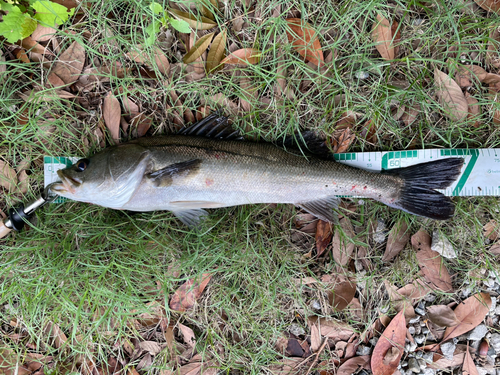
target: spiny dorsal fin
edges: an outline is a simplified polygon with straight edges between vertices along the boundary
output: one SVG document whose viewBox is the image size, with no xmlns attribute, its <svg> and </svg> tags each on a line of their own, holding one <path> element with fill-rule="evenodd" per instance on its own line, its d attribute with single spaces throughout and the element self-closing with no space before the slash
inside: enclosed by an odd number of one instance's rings
<svg viewBox="0 0 500 375">
<path fill-rule="evenodd" d="M 228 122 L 228 117 L 221 114 L 221 110 L 216 112 L 193 124 L 188 127 L 182 129 L 176 134 L 211 138 L 222 139 L 241 140 L 245 139 L 241 135 L 238 130 L 234 130 Z"/>
<path fill-rule="evenodd" d="M 159 187 L 163 187 L 168 186 L 172 184 L 172 180 L 175 175 L 180 175 L 184 174 L 186 177 L 197 172 L 201 164 L 201 159 L 195 159 L 186 161 L 169 165 L 163 168 L 149 173 L 144 176 L 149 178 L 155 186 Z"/>
<path fill-rule="evenodd" d="M 324 221 L 327 221 L 336 224 L 338 223 L 338 216 L 334 212 L 338 207 L 341 199 L 335 196 L 331 196 L 320 199 L 311 201 L 301 202 L 295 203 L 295 205 L 302 208 L 313 215 Z"/>
<path fill-rule="evenodd" d="M 333 159 L 333 155 L 331 151 L 328 147 L 324 139 L 318 136 L 315 132 L 311 131 L 304 131 L 286 137 L 283 142 L 283 147 L 288 150 L 297 150 L 305 154 L 312 154 L 324 158 Z"/>
</svg>

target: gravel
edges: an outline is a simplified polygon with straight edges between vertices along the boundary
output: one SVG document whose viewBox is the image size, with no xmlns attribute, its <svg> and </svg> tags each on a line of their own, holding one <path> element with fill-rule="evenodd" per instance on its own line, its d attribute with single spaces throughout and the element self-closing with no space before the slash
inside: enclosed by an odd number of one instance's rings
<svg viewBox="0 0 500 375">
<path fill-rule="evenodd" d="M 421 369 L 419 364 L 416 358 L 410 358 L 408 362 L 408 369 L 413 372 L 415 373 L 419 373 Z"/>
<path fill-rule="evenodd" d="M 500 334 L 498 333 L 493 333 L 490 338 L 489 342 L 490 346 L 494 349 L 496 354 L 499 355 L 500 353 Z"/>
<path fill-rule="evenodd" d="M 442 235 L 439 231 L 435 230 L 432 237 L 432 244 L 431 249 L 437 252 L 446 258 L 452 259 L 457 257 L 456 252 L 452 245 L 447 238 Z"/>
<path fill-rule="evenodd" d="M 453 341 L 455 340 L 451 340 L 440 345 L 441 350 L 443 354 L 445 357 L 446 358 L 451 360 L 453 357 L 454 352 L 456 348 L 456 342 Z"/>
<path fill-rule="evenodd" d="M 467 337 L 469 340 L 476 341 L 481 340 L 485 336 L 488 331 L 488 329 L 485 324 L 480 324 L 469 333 Z"/>
</svg>

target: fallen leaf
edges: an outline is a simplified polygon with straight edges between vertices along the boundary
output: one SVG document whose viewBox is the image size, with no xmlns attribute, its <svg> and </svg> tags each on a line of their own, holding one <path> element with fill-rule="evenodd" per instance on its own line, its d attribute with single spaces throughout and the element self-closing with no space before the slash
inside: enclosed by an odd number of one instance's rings
<svg viewBox="0 0 500 375">
<path fill-rule="evenodd" d="M 395 361 L 399 361 L 399 360 L 401 356 L 401 350 L 395 347 L 391 347 L 387 352 L 384 357 L 383 360 L 383 364 L 387 366 L 389 366 Z"/>
<path fill-rule="evenodd" d="M 217 23 L 206 17 L 200 16 L 198 21 L 197 17 L 189 13 L 174 9 L 171 8 L 167 11 L 177 18 L 186 21 L 189 25 L 189 26 L 195 30 L 207 30 L 217 26 Z"/>
<path fill-rule="evenodd" d="M 498 243 L 496 244 L 495 244 L 490 248 L 490 252 L 494 255 L 500 255 L 500 244 Z"/>
<path fill-rule="evenodd" d="M 400 359 L 404 352 L 404 347 L 406 335 L 406 322 L 403 310 L 392 319 L 392 320 L 382 334 L 374 348 L 371 359 L 371 368 L 374 375 L 392 375 L 396 370 L 399 364 Z M 387 363 L 384 359 L 390 349 L 393 351 L 389 357 L 391 362 Z M 394 350 L 398 350 L 397 354 Z"/>
<path fill-rule="evenodd" d="M 445 115 L 454 121 L 459 121 L 463 120 L 467 117 L 468 109 L 467 102 L 458 84 L 446 74 L 436 68 L 434 73 L 434 77 L 436 88 L 436 94 L 445 111 Z"/>
<path fill-rule="evenodd" d="M 85 51 L 83 46 L 79 43 L 75 41 L 60 55 L 51 71 L 53 73 L 57 75 L 63 82 L 67 84 L 71 84 L 75 82 L 79 77 L 83 69 L 85 61 Z"/>
<path fill-rule="evenodd" d="M 356 374 L 362 369 L 370 371 L 371 369 L 371 355 L 366 355 L 364 356 L 360 356 L 349 359 L 342 364 L 337 370 L 336 375 L 349 375 Z"/>
<path fill-rule="evenodd" d="M 395 21 L 393 21 L 391 25 L 391 31 L 393 39 L 394 52 L 394 56 L 396 59 L 399 55 L 399 45 L 401 38 L 401 28 L 399 28 L 399 23 Z"/>
<path fill-rule="evenodd" d="M 356 284 L 353 278 L 348 277 L 341 274 L 337 274 L 333 280 L 333 289 L 328 293 L 330 294 L 329 299 L 332 306 L 336 311 L 340 311 L 346 308 L 351 302 L 356 292 Z"/>
<path fill-rule="evenodd" d="M 404 249 L 410 238 L 410 233 L 408 232 L 408 228 L 407 224 L 405 220 L 401 220 L 395 224 L 389 233 L 385 252 L 382 258 L 382 261 L 387 262 L 393 259 Z"/>
<path fill-rule="evenodd" d="M 212 276 L 212 275 L 208 273 L 204 273 L 200 283 L 195 282 L 195 279 L 191 279 L 186 282 L 182 285 L 179 288 L 174 294 L 171 299 L 169 305 L 171 309 L 176 311 L 183 312 L 192 308 L 197 300 L 201 295 L 209 282 Z"/>
<path fill-rule="evenodd" d="M 151 126 L 153 118 L 142 113 L 140 113 L 131 120 L 131 124 L 132 128 L 135 128 L 137 133 L 136 137 L 143 137 L 147 132 Z"/>
<path fill-rule="evenodd" d="M 400 119 L 400 121 L 404 123 L 407 126 L 409 126 L 415 122 L 420 112 L 420 105 L 417 104 L 410 108 L 406 107 L 406 110 Z"/>
<path fill-rule="evenodd" d="M 48 341 L 49 345 L 50 345 L 57 349 L 61 348 L 66 342 L 67 341 L 67 337 L 57 324 L 54 323 L 49 321 L 45 326 L 44 330 L 44 334 L 48 336 Z"/>
<path fill-rule="evenodd" d="M 395 57 L 395 53 L 393 43 L 393 36 L 390 22 L 386 18 L 379 14 L 377 14 L 377 19 L 374 23 L 372 27 L 372 38 L 376 44 L 376 48 L 379 52 L 383 59 L 388 60 L 393 60 Z"/>
<path fill-rule="evenodd" d="M 318 220 L 316 228 L 316 234 L 315 236 L 317 253 L 317 257 L 321 256 L 326 249 L 330 243 L 333 236 L 333 228 L 331 223 L 322 220 Z"/>
<path fill-rule="evenodd" d="M 28 64 L 30 63 L 30 61 L 27 55 L 25 50 L 22 48 L 18 48 L 20 49 L 17 49 L 15 54 L 16 58 L 23 62 L 23 63 Z"/>
<path fill-rule="evenodd" d="M 156 65 L 158 69 L 163 75 L 168 76 L 169 76 L 170 70 L 170 64 L 168 59 L 164 53 L 161 49 L 155 46 L 153 50 L 154 57 Z"/>
<path fill-rule="evenodd" d="M 14 191 L 15 188 L 17 184 L 17 178 L 16 171 L 12 168 L 5 162 L 1 160 L 0 161 L 0 185 L 9 191 Z"/>
<path fill-rule="evenodd" d="M 59 88 L 63 86 L 66 86 L 66 84 L 59 76 L 52 72 L 47 76 L 47 80 L 46 85 L 50 87 L 57 88 Z"/>
<path fill-rule="evenodd" d="M 32 39 L 38 42 L 46 42 L 50 40 L 55 34 L 57 30 L 51 27 L 44 26 L 38 23 L 37 27 L 31 36 Z"/>
<path fill-rule="evenodd" d="M 148 352 L 152 355 L 156 355 L 157 354 L 161 351 L 161 347 L 157 342 L 151 341 L 144 341 L 139 343 L 139 346 L 143 351 Z"/>
<path fill-rule="evenodd" d="M 354 334 L 354 329 L 346 323 L 340 321 L 334 320 L 327 320 L 326 318 L 312 317 L 308 317 L 308 324 L 311 328 L 313 324 L 319 328 L 320 335 L 332 339 L 336 342 L 337 341 L 348 341 Z"/>
<path fill-rule="evenodd" d="M 240 49 L 230 53 L 230 55 L 224 58 L 219 64 L 229 64 L 254 65 L 258 63 L 260 59 L 260 52 L 252 48 L 243 48 L 245 49 Z"/>
<path fill-rule="evenodd" d="M 339 221 L 340 227 L 341 228 L 337 227 L 332 241 L 332 251 L 333 257 L 336 263 L 342 266 L 347 265 L 350 259 L 355 248 L 354 243 L 347 238 L 352 238 L 355 236 L 353 227 L 349 219 L 344 218 Z M 342 228 L 343 235 L 340 234 L 341 230 Z"/>
<path fill-rule="evenodd" d="M 0 349 L 0 374 L 5 375 L 30 375 L 33 371 L 26 367 L 21 364 L 21 358 L 13 350 L 4 347 Z"/>
<path fill-rule="evenodd" d="M 474 127 L 479 127 L 481 124 L 481 119 L 480 119 L 482 111 L 478 100 L 472 96 L 467 92 L 465 96 L 468 106 L 468 112 L 467 119 L 471 122 Z"/>
<path fill-rule="evenodd" d="M 416 256 L 420 267 L 426 280 L 434 287 L 444 292 L 453 292 L 451 278 L 444 264 L 443 258 L 435 251 L 431 250 L 431 238 L 425 231 L 421 230 L 411 237 L 411 242 L 413 247 L 416 251 Z"/>
<path fill-rule="evenodd" d="M 443 339 L 443 342 L 461 335 L 473 329 L 482 322 L 488 313 L 492 302 L 490 295 L 487 293 L 478 293 L 468 298 L 457 306 L 454 311 L 459 324 L 452 327 L 448 327 L 445 332 Z"/>
<path fill-rule="evenodd" d="M 104 100 L 102 110 L 105 123 L 108 129 L 115 144 L 118 144 L 120 141 L 120 127 L 121 109 L 120 104 L 117 98 L 109 91 Z"/>
<path fill-rule="evenodd" d="M 24 48 L 29 52 L 33 52 L 38 53 L 44 55 L 42 54 L 53 56 L 54 54 L 41 45 L 35 40 L 31 37 L 27 37 L 22 40 L 21 44 L 23 48 Z"/>
<path fill-rule="evenodd" d="M 413 283 L 409 284 L 397 290 L 396 293 L 401 296 L 411 299 L 413 303 L 421 299 L 431 292 L 432 290 L 420 280 L 415 280 Z"/>
<path fill-rule="evenodd" d="M 478 371 L 476 367 L 469 351 L 469 347 L 467 345 L 467 351 L 465 354 L 462 371 L 463 370 L 462 374 L 465 375 L 479 375 Z"/>
<path fill-rule="evenodd" d="M 180 330 L 183 337 L 184 343 L 186 343 L 189 347 L 194 348 L 196 344 L 195 335 L 192 329 L 180 323 L 178 323 L 179 329 Z"/>
<path fill-rule="evenodd" d="M 465 353 L 459 353 L 453 355 L 452 359 L 449 359 L 445 357 L 441 357 L 433 362 L 433 363 L 428 364 L 428 368 L 435 369 L 444 369 L 446 368 L 458 366 L 463 364 L 465 357 Z"/>
<path fill-rule="evenodd" d="M 17 166 L 16 170 L 18 175 L 19 183 L 19 191 L 23 194 L 27 193 L 29 186 L 29 177 L 26 171 L 29 169 L 31 162 L 28 160 L 24 160 Z"/>
<path fill-rule="evenodd" d="M 340 134 L 335 137 L 333 141 L 333 153 L 342 153 L 346 152 L 351 144 L 354 140 L 355 138 L 355 134 L 351 132 L 353 131 L 348 127 L 341 131 Z"/>
<path fill-rule="evenodd" d="M 478 6 L 488 11 L 500 14 L 500 0 L 474 0 Z"/>
<path fill-rule="evenodd" d="M 500 49 L 500 33 L 498 27 L 499 26 L 495 26 L 489 35 L 489 39 L 485 58 L 486 64 L 491 66 L 495 68 L 500 68 L 500 57 L 498 53 Z"/>
<path fill-rule="evenodd" d="M 302 56 L 304 57 L 306 61 L 310 62 L 317 66 L 322 67 L 324 64 L 324 58 L 322 48 L 316 32 L 310 24 L 298 18 L 287 18 L 288 27 L 286 31 L 289 43 L 292 43 L 293 48 Z"/>
<path fill-rule="evenodd" d="M 435 305 L 427 307 L 427 315 L 430 320 L 437 325 L 443 327 L 451 327 L 457 325 L 459 322 L 454 312 L 449 306 L 445 305 Z"/>
<path fill-rule="evenodd" d="M 499 237 L 499 226 L 495 220 L 491 220 L 483 226 L 483 233 L 484 237 L 485 237 L 492 241 L 496 241 Z"/>
<path fill-rule="evenodd" d="M 212 40 L 214 33 L 210 33 L 200 37 L 185 56 L 184 56 L 183 61 L 186 65 L 193 62 L 201 56 L 206 50 L 210 44 Z"/>
<path fill-rule="evenodd" d="M 311 327 L 311 350 L 314 354 L 320 347 L 322 342 L 320 333 L 319 328 L 315 325 L 317 324 L 313 324 Z"/>
<path fill-rule="evenodd" d="M 216 69 L 220 64 L 225 52 L 226 43 L 227 37 L 226 30 L 224 30 L 216 36 L 211 44 L 210 49 L 207 56 L 206 67 L 207 72 L 209 73 Z"/>
</svg>

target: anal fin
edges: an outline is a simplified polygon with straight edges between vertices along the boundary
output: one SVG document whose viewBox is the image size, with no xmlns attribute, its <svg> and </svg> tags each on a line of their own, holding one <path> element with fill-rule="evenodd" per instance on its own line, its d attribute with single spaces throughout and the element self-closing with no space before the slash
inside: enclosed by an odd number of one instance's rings
<svg viewBox="0 0 500 375">
<path fill-rule="evenodd" d="M 338 216 L 334 212 L 338 207 L 340 203 L 340 198 L 335 196 L 331 196 L 312 201 L 300 202 L 294 204 L 303 209 L 322 220 L 336 224 L 338 223 Z"/>
</svg>

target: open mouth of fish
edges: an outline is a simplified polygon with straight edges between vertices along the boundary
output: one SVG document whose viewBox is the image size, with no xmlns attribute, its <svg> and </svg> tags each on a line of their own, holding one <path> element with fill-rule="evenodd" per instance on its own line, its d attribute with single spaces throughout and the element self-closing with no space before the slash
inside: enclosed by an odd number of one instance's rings
<svg viewBox="0 0 500 375">
<path fill-rule="evenodd" d="M 62 169 L 56 172 L 61 180 L 61 183 L 55 184 L 50 189 L 57 193 L 62 193 L 69 192 L 74 195 L 76 187 L 77 188 L 83 182 L 78 178 L 74 178 L 67 176 L 62 173 Z"/>
</svg>

